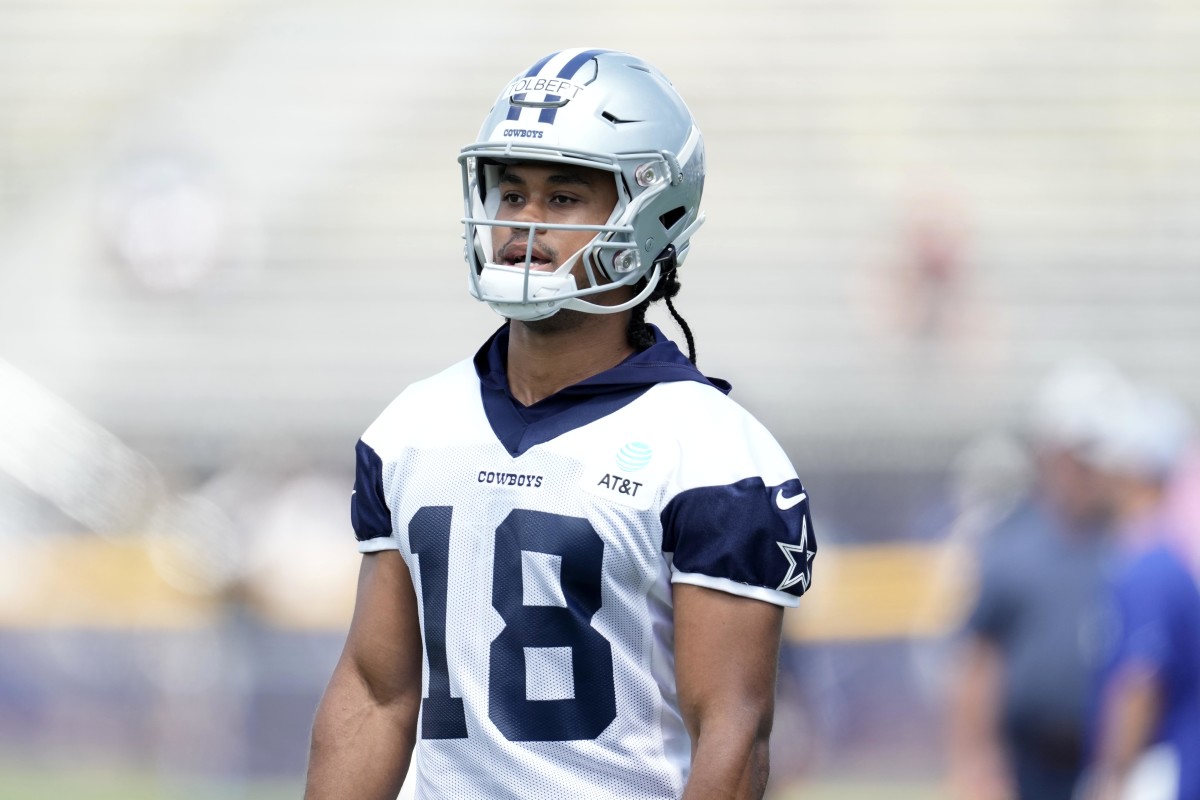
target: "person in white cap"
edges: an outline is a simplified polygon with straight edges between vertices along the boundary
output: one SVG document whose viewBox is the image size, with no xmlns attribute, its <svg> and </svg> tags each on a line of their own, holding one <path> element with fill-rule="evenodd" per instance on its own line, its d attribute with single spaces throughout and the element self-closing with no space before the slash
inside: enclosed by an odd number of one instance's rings
<svg viewBox="0 0 1200 800">
<path fill-rule="evenodd" d="M 1110 433 L 1107 410 L 1113 399 L 1129 392 L 1128 382 L 1108 363 L 1091 358 L 1062 364 L 1049 375 L 1036 391 L 1025 429 L 1035 468 L 1032 496 L 985 535 L 979 556 L 979 591 L 957 640 L 957 658 L 950 685 L 948 749 L 951 793 L 962 800 L 1071 800 L 1085 763 L 1087 684 L 1091 669 L 1089 641 L 1108 554 L 1114 506 L 1105 474 L 1097 463 Z"/>
</svg>

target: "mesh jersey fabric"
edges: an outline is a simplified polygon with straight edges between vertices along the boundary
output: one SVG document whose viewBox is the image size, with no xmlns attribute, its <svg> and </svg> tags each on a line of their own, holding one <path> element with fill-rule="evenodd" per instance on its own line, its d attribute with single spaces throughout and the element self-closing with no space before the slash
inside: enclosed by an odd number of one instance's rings
<svg viewBox="0 0 1200 800">
<path fill-rule="evenodd" d="M 711 384 L 700 381 L 654 382 L 628 401 L 513 455 L 487 418 L 476 364 L 467 361 L 407 388 L 365 432 L 360 442 L 352 514 L 361 552 L 398 549 L 411 572 L 419 606 L 425 651 L 422 705 L 415 756 L 417 798 L 678 798 L 686 780 L 691 751 L 675 692 L 671 582 L 688 582 L 791 607 L 809 584 L 811 555 L 816 551 L 806 494 L 784 452 L 760 423 Z"/>
</svg>

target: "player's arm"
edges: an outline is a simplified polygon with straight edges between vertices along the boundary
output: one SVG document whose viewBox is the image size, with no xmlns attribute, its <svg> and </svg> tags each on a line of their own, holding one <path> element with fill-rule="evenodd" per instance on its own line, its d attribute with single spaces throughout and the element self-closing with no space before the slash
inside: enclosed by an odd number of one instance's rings
<svg viewBox="0 0 1200 800">
<path fill-rule="evenodd" d="M 1162 698 L 1157 671 L 1147 663 L 1130 662 L 1116 672 L 1106 687 L 1099 733 L 1096 762 L 1090 774 L 1084 796 L 1085 800 L 1117 800 L 1135 763 L 1152 741 L 1155 729 L 1162 712 Z"/>
<path fill-rule="evenodd" d="M 364 554 L 359 578 L 355 610 L 343 653 L 317 710 L 313 728 L 305 800 L 395 800 L 407 770 L 414 743 L 422 690 L 422 651 L 418 613 L 413 585 L 407 567 L 397 550 Z"/>
<path fill-rule="evenodd" d="M 972 633 L 964 635 L 950 683 L 947 727 L 949 738 L 951 796 L 965 800 L 1013 800 L 1015 790 L 1001 738 L 1001 706 L 1003 663 L 999 649 L 995 643 L 984 637 Z"/>
<path fill-rule="evenodd" d="M 692 741 L 692 767 L 683 800 L 762 798 L 769 772 L 768 740 L 772 725 L 783 608 L 761 601 L 689 584 L 677 583 L 673 586 L 675 618 L 676 678 L 680 709 Z"/>
</svg>

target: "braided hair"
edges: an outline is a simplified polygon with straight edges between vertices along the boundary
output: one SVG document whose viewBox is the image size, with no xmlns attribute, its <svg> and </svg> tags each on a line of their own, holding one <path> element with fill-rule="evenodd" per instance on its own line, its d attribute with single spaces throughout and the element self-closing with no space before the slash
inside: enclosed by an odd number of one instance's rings
<svg viewBox="0 0 1200 800">
<path fill-rule="evenodd" d="M 628 342 L 638 350 L 644 350 L 655 344 L 654 332 L 645 319 L 647 310 L 650 304 L 659 300 L 665 300 L 668 310 L 684 334 L 688 349 L 688 358 L 694 365 L 696 362 L 694 338 L 689 326 L 671 301 L 680 291 L 681 285 L 678 279 L 675 248 L 671 246 L 656 260 L 661 269 L 661 276 L 656 286 L 648 298 L 633 308 L 627 330 Z M 636 287 L 639 292 L 644 286 L 646 278 Z"/>
</svg>

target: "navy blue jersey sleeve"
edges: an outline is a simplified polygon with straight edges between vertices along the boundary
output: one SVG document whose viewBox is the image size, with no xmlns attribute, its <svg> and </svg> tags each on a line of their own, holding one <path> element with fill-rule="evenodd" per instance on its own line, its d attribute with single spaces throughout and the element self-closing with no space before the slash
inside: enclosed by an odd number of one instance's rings
<svg viewBox="0 0 1200 800">
<path fill-rule="evenodd" d="M 794 606 L 811 581 L 811 561 L 817 550 L 806 492 L 797 478 L 772 487 L 759 478 L 748 478 L 729 485 L 699 487 L 681 491 L 662 511 L 663 551 L 672 554 L 673 581 L 707 586 L 784 605 Z"/>
<path fill-rule="evenodd" d="M 393 548 L 391 514 L 385 498 L 383 482 L 383 466 L 380 457 L 370 446 L 360 440 L 356 446 L 356 476 L 351 502 L 351 519 L 356 538 L 360 544 L 360 550 L 367 551 Z"/>
</svg>

